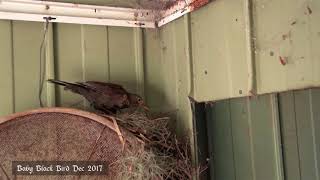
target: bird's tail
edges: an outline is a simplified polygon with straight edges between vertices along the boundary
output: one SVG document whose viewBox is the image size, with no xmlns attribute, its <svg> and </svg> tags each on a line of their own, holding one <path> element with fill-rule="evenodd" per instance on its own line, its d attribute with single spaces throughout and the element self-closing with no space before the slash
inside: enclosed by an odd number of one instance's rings
<svg viewBox="0 0 320 180">
<path fill-rule="evenodd" d="M 93 88 L 89 86 L 82 83 L 72 83 L 64 81 L 58 80 L 51 79 L 47 80 L 47 81 L 54 84 L 60 85 L 65 87 L 65 90 L 70 90 L 75 93 L 82 95 L 85 95 L 88 91 L 93 90 Z"/>
<path fill-rule="evenodd" d="M 50 79 L 46 80 L 51 83 L 63 86 L 80 86 L 77 84 L 68 82 L 59 80 Z"/>
</svg>

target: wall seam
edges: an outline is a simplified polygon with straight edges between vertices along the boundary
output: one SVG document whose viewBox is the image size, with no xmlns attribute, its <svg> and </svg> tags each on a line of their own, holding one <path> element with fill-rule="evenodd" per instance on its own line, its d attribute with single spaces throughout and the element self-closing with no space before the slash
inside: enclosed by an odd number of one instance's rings
<svg viewBox="0 0 320 180">
<path fill-rule="evenodd" d="M 283 156 L 281 135 L 280 119 L 279 106 L 278 104 L 279 102 L 278 98 L 276 94 L 272 94 L 270 99 L 271 101 L 271 107 L 273 123 L 273 128 L 274 126 L 273 132 L 273 136 L 275 144 L 274 151 L 275 149 L 276 157 L 276 166 L 277 178 L 282 180 L 284 179 L 284 175 L 283 171 L 284 167 L 283 162 Z"/>
<path fill-rule="evenodd" d="M 13 90 L 12 95 L 12 110 L 13 112 L 11 113 L 15 113 L 16 111 L 16 99 L 15 95 L 16 97 L 15 76 L 15 69 L 14 56 L 15 58 L 14 53 L 14 40 L 13 29 L 14 31 L 13 26 L 13 21 L 10 21 L 10 28 L 11 32 L 10 30 L 11 47 L 11 60 L 12 76 L 12 92 Z"/>
<path fill-rule="evenodd" d="M 314 156 L 315 170 L 316 180 L 319 180 L 318 163 L 317 160 L 317 150 L 316 141 L 315 126 L 315 122 L 313 110 L 313 104 L 312 91 L 313 90 L 309 89 L 308 95 L 310 106 L 310 117 L 312 133 L 313 150 L 314 154 L 315 158 Z"/>
<path fill-rule="evenodd" d="M 246 97 L 247 110 L 248 114 L 248 122 L 250 137 L 250 148 L 251 154 L 250 152 L 251 161 L 252 175 L 252 179 L 255 180 L 256 180 L 256 171 L 255 167 L 254 150 L 254 144 L 252 128 L 253 128 L 252 125 L 252 118 L 251 109 L 250 98 L 248 97 Z"/>
<path fill-rule="evenodd" d="M 82 80 L 85 81 L 86 81 L 86 54 L 85 50 L 86 52 L 85 38 L 85 34 L 84 30 L 85 28 L 84 26 L 86 25 L 80 25 L 81 43 L 81 60 L 82 76 Z M 82 103 L 84 107 L 88 107 L 88 104 L 85 98 L 83 96 L 82 98 L 82 102 L 84 103 Z"/>
<path fill-rule="evenodd" d="M 110 55 L 109 44 L 110 46 L 109 41 L 110 41 L 109 38 L 109 28 L 108 26 L 104 27 L 106 28 L 106 37 L 107 37 L 106 41 L 107 41 L 106 47 L 107 55 L 106 59 L 107 63 L 107 71 L 106 73 L 108 83 L 110 80 Z"/>
<path fill-rule="evenodd" d="M 136 76 L 137 80 L 136 89 L 139 95 L 144 99 L 145 95 L 144 90 L 144 66 L 143 47 L 143 39 L 142 32 L 141 28 L 134 28 L 133 33 L 134 31 L 134 41 L 135 53 L 134 51 L 135 57 L 135 62 L 136 68 L 135 66 Z"/>
<path fill-rule="evenodd" d="M 233 127 L 232 119 L 231 104 L 230 100 L 228 98 L 227 102 L 228 102 L 229 113 L 230 127 L 231 133 L 232 149 L 232 154 L 234 173 L 234 180 L 237 180 L 237 171 L 235 163 L 236 161 L 235 156 L 234 145 L 235 147 L 234 142 Z"/>
<path fill-rule="evenodd" d="M 296 104 L 295 92 L 293 92 L 293 98 L 294 114 L 296 130 L 296 134 L 297 148 L 298 156 L 299 166 L 299 170 L 300 180 L 302 180 L 301 164 L 300 150 L 299 137 L 299 129 L 297 119 Z"/>
<path fill-rule="evenodd" d="M 253 1 L 255 0 L 246 0 L 245 3 L 247 14 L 245 15 L 246 19 L 245 17 L 246 24 L 248 28 L 246 31 L 247 35 L 246 36 L 246 43 L 248 43 L 247 50 L 247 52 L 250 58 L 250 60 L 247 65 L 248 65 L 248 70 L 250 70 L 248 73 L 249 82 L 248 83 L 248 87 L 249 95 L 253 95 L 257 94 L 258 90 L 257 91 L 256 71 L 255 65 L 256 57 L 255 50 L 256 52 L 256 44 L 254 40 L 255 40 L 255 34 L 254 29 L 255 25 L 254 18 L 254 8 Z"/>
</svg>

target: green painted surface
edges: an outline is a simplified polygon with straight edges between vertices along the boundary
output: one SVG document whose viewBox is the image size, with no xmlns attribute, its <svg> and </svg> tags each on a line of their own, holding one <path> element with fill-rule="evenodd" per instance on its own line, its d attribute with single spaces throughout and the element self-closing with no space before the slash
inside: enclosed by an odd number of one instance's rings
<svg viewBox="0 0 320 180">
<path fill-rule="evenodd" d="M 304 90 L 284 93 L 280 94 L 280 99 L 281 119 L 283 136 L 284 154 L 284 163 L 286 170 L 287 179 L 295 179 L 299 180 L 310 179 L 319 180 L 319 175 L 320 171 L 319 167 L 320 143 L 320 133 L 319 129 L 320 121 L 320 115 L 318 109 L 320 101 L 320 90 L 318 89 L 308 90 Z"/>
<path fill-rule="evenodd" d="M 258 93 L 265 93 L 310 87 L 319 86 L 319 66 L 320 52 L 316 50 L 320 42 L 320 26 L 318 22 L 320 15 L 320 5 L 319 1 L 303 0 L 286 0 L 274 1 L 254 0 L 254 18 L 255 26 L 254 26 L 256 42 L 256 64 Z M 282 65 L 278 57 L 286 58 L 286 64 Z"/>
<path fill-rule="evenodd" d="M 222 101 L 215 104 L 207 106 L 207 118 L 208 136 L 209 146 L 210 170 L 211 179 L 222 180 L 222 179 L 227 180 L 235 180 L 236 176 L 235 171 L 234 157 L 233 140 L 233 136 L 231 123 L 230 102 L 228 101 Z"/>
<path fill-rule="evenodd" d="M 248 28 L 246 25 L 246 16 L 247 10 L 245 7 L 245 0 L 234 1 L 228 0 L 220 1 L 215 1 L 191 14 L 191 23 L 190 27 L 192 39 L 192 70 L 193 74 L 192 95 L 196 100 L 200 101 L 217 100 L 234 97 L 248 96 L 250 90 L 248 74 L 249 64 L 251 60 L 250 56 L 247 52 L 248 45 L 246 41 L 246 35 Z"/>
<path fill-rule="evenodd" d="M 282 139 L 283 145 L 284 170 L 286 179 L 298 180 L 302 179 L 300 178 L 299 155 L 297 137 L 297 130 L 295 118 L 295 108 L 293 92 L 286 92 L 288 93 L 283 93 L 279 98 L 280 103 L 279 103 L 281 122 Z"/>
<path fill-rule="evenodd" d="M 235 173 L 237 179 L 245 180 L 249 180 L 254 178 L 254 171 L 253 166 L 252 152 L 253 154 L 252 147 L 252 130 L 249 124 L 250 119 L 248 105 L 245 99 L 237 99 L 230 103 L 231 123 L 231 127 L 233 136 L 232 138 L 234 155 Z"/>
<path fill-rule="evenodd" d="M 1 71 L 0 80 L 1 84 L 0 89 L 0 116 L 3 115 L 9 114 L 13 112 L 14 112 L 15 107 L 14 106 L 14 100 L 13 96 L 14 92 L 13 61 L 12 52 L 12 26 L 10 21 L 0 21 L 0 40 L 1 38 L 0 45 L 0 73 Z"/>
<path fill-rule="evenodd" d="M 148 103 L 157 111 L 161 110 L 166 112 L 171 111 L 176 112 L 174 116 L 178 119 L 177 126 L 178 133 L 185 133 L 185 131 L 191 132 L 192 128 L 192 114 L 189 100 L 190 88 L 191 84 L 190 77 L 190 51 L 189 40 L 190 42 L 188 27 L 189 23 L 188 16 L 184 17 L 159 29 L 152 29 L 144 30 L 144 49 L 145 59 L 144 63 L 145 75 L 145 89 Z"/>
<path fill-rule="evenodd" d="M 144 95 L 149 106 L 156 111 L 176 111 L 175 115 L 178 119 L 178 131 L 192 129 L 192 115 L 188 96 L 191 95 L 199 100 L 215 100 L 248 95 L 249 85 L 248 74 L 250 58 L 247 52 L 246 15 L 245 1 L 218 0 L 188 16 L 183 17 L 159 29 L 142 29 L 63 24 L 55 24 L 50 28 L 47 58 L 47 76 L 70 81 L 96 80 L 117 82 L 134 92 Z M 255 98 L 243 98 L 220 101 L 208 110 L 209 148 L 213 165 L 209 167 L 216 179 L 253 180 L 292 180 L 300 180 L 319 179 L 320 146 L 319 117 L 320 94 L 318 89 L 280 94 L 279 100 L 273 95 L 265 95 Z M 320 5 L 318 1 L 301 1 L 289 4 L 286 0 L 272 1 L 254 0 L 255 30 L 257 41 L 256 71 L 259 93 L 277 91 L 317 84 L 319 76 L 319 28 L 318 21 Z M 38 107 L 38 83 L 39 49 L 43 28 L 42 23 L 0 21 L 0 72 L 4 74 L 0 76 L 0 115 L 4 115 L 17 111 L 21 111 Z M 55 105 L 81 108 L 86 104 L 81 97 L 59 89 L 55 91 L 53 85 L 46 85 L 44 97 L 50 107 Z M 278 56 L 282 55 L 294 57 L 286 66 L 279 65 Z M 291 27 L 293 39 L 282 40 L 284 33 L 289 32 Z M 305 14 L 307 5 L 312 9 L 312 14 Z M 279 133 L 279 118 L 281 123 L 281 139 Z M 282 16 L 278 15 L 283 11 L 286 12 Z M 282 154 L 280 139 L 283 143 Z M 306 60 L 297 60 L 303 56 Z M 296 24 L 290 25 L 296 19 Z"/>
<path fill-rule="evenodd" d="M 282 155 L 280 143 L 280 132 L 276 97 L 273 95 L 267 95 L 254 98 L 243 98 L 221 101 L 207 107 L 207 122 L 209 146 L 211 157 L 211 174 L 215 174 L 211 178 L 218 180 L 230 179 L 233 180 L 283 180 L 282 159 Z"/>
<path fill-rule="evenodd" d="M 293 91 L 277 94 L 272 94 L 249 98 L 242 98 L 220 101 L 207 106 L 207 127 L 210 157 L 210 168 L 212 179 L 219 180 L 229 179 L 236 180 L 240 179 L 253 180 L 319 180 L 319 174 L 320 132 L 318 127 L 320 127 L 320 116 L 318 108 L 320 104 L 320 89 L 308 89 L 306 90 Z"/>
<path fill-rule="evenodd" d="M 55 78 L 68 81 L 82 81 L 89 80 L 110 81 L 122 84 L 131 91 L 143 95 L 144 89 L 144 78 L 142 33 L 141 29 L 81 25 L 65 24 L 54 24 L 49 26 L 47 39 L 46 64 L 46 79 L 51 78 Z M 0 89 L 1 93 L 0 110 L 1 115 L 5 115 L 15 112 L 23 111 L 39 107 L 38 91 L 39 87 L 39 69 L 40 45 L 43 35 L 44 25 L 40 23 L 17 21 L 0 21 L 1 51 L 1 73 L 3 73 L 0 80 L 3 85 Z M 45 83 L 42 97 L 47 106 L 54 106 L 77 107 L 82 108 L 88 106 L 87 102 L 79 96 L 63 90 L 60 86 L 55 92 L 55 87 L 49 83 Z"/>
<path fill-rule="evenodd" d="M 39 60 L 40 46 L 42 35 L 43 24 L 39 23 L 31 22 L 14 21 L 12 26 L 13 40 L 12 39 L 13 47 L 13 53 L 14 75 L 14 82 L 15 92 L 14 96 L 15 102 L 15 111 L 23 111 L 28 109 L 35 108 L 39 106 L 38 96 L 39 78 Z"/>
</svg>

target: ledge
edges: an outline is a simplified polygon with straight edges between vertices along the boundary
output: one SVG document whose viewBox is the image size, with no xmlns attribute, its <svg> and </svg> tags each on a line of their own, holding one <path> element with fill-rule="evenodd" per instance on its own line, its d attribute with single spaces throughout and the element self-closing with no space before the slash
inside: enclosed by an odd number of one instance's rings
<svg viewBox="0 0 320 180">
<path fill-rule="evenodd" d="M 118 7 L 106 6 L 100 6 L 80 4 L 70 3 L 65 3 L 34 0 L 0 0 L 0 19 L 30 21 L 45 22 L 48 16 L 50 18 L 50 22 L 66 23 L 95 25 L 114 26 L 132 27 L 153 28 L 160 27 L 182 16 L 187 13 L 191 12 L 207 4 L 209 0 L 185 0 L 179 0 L 170 6 L 163 10 L 149 9 L 139 9 Z"/>
</svg>

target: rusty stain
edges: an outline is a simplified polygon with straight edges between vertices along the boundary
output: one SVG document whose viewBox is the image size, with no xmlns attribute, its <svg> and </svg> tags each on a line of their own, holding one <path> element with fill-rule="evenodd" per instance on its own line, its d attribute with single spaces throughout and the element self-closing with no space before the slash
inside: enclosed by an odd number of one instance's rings
<svg viewBox="0 0 320 180">
<path fill-rule="evenodd" d="M 290 31 L 287 33 L 282 35 L 282 39 L 285 40 L 289 38 L 290 40 L 291 38 L 291 31 Z"/>
<path fill-rule="evenodd" d="M 287 59 L 288 58 L 279 56 L 279 60 L 282 65 L 286 65 L 287 63 Z"/>
<path fill-rule="evenodd" d="M 170 1 L 166 2 L 166 3 L 164 7 L 166 9 L 171 9 L 172 8 L 177 4 L 182 1 L 185 1 L 183 0 L 180 0 L 176 1 Z"/>
<path fill-rule="evenodd" d="M 190 6 L 191 11 L 193 11 L 199 8 L 208 3 L 209 3 L 209 0 L 194 0 L 190 2 L 188 6 L 189 8 Z M 166 3 L 165 8 L 165 9 L 169 10 L 170 9 L 175 8 L 176 5 L 180 3 L 178 2 L 184 1 L 185 3 L 185 0 L 178 0 L 174 2 L 170 2 L 170 1 Z M 183 13 L 186 9 L 186 7 L 184 11 L 183 9 L 181 13 Z"/>
<path fill-rule="evenodd" d="M 298 21 L 293 21 L 291 24 L 292 26 L 296 24 L 297 22 Z"/>
<path fill-rule="evenodd" d="M 307 8 L 309 15 L 312 14 L 312 10 L 308 5 Z"/>
<path fill-rule="evenodd" d="M 193 11 L 200 8 L 201 7 L 209 2 L 209 0 L 195 0 L 190 3 L 191 11 Z"/>
</svg>

